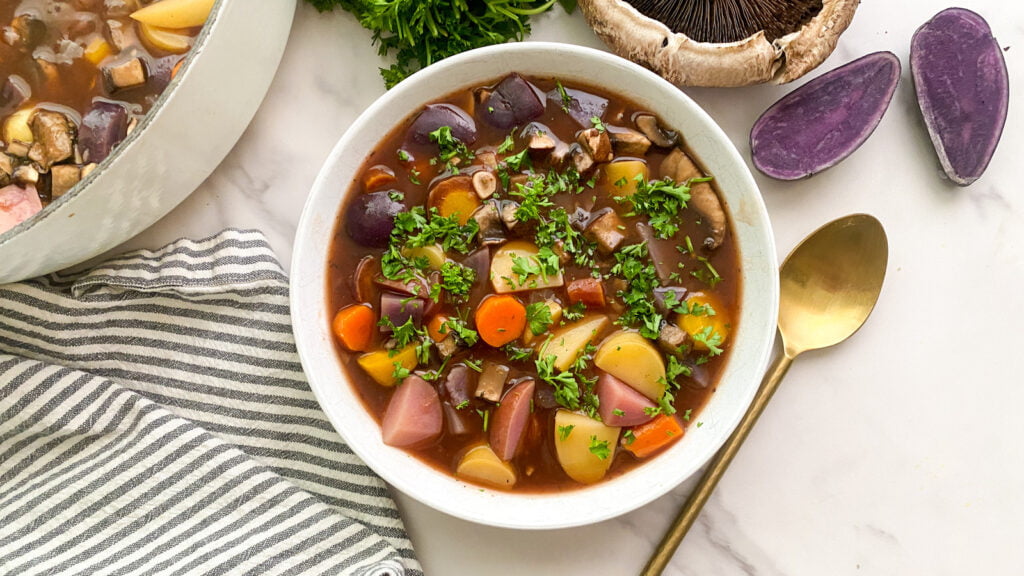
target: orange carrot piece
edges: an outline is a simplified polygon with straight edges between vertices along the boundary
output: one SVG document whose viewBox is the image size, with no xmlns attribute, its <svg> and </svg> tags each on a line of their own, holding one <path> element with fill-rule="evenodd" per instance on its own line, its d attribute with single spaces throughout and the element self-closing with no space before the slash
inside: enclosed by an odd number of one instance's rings
<svg viewBox="0 0 1024 576">
<path fill-rule="evenodd" d="M 631 428 L 633 439 L 631 443 L 624 437 L 622 444 L 624 448 L 640 458 L 644 458 L 677 440 L 683 436 L 684 431 L 674 416 L 661 414 L 648 422 Z"/>
<path fill-rule="evenodd" d="M 368 192 L 372 192 L 393 186 L 397 183 L 397 179 L 393 171 L 385 165 L 375 165 L 366 170 L 363 176 L 363 181 L 364 189 Z"/>
<path fill-rule="evenodd" d="M 440 342 L 445 339 L 451 330 L 443 325 L 448 321 L 448 317 L 442 314 L 437 314 L 430 319 L 427 325 L 428 334 L 434 342 Z"/>
<path fill-rule="evenodd" d="M 335 315 L 332 325 L 332 330 L 335 336 L 344 347 L 351 351 L 368 351 L 370 347 L 376 322 L 376 317 L 371 307 L 361 304 L 353 304 L 342 309 Z"/>
<path fill-rule="evenodd" d="M 591 277 L 573 280 L 567 287 L 567 292 L 570 303 L 574 304 L 581 301 L 588 309 L 599 309 L 605 307 L 605 294 L 603 284 L 601 280 Z"/>
<path fill-rule="evenodd" d="M 497 348 L 515 340 L 521 336 L 526 327 L 526 309 L 516 298 L 510 295 L 491 295 L 483 300 L 477 309 L 475 315 L 476 328 L 481 339 L 491 346 Z"/>
</svg>

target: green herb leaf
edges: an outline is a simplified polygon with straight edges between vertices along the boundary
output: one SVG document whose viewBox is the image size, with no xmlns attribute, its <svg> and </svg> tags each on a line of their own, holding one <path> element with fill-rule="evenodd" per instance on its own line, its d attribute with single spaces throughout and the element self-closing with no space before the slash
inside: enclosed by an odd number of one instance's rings
<svg viewBox="0 0 1024 576">
<path fill-rule="evenodd" d="M 596 435 L 592 435 L 590 440 L 589 451 L 601 460 L 605 460 L 609 458 L 611 454 L 611 449 L 607 440 L 603 441 L 598 441 Z"/>
</svg>

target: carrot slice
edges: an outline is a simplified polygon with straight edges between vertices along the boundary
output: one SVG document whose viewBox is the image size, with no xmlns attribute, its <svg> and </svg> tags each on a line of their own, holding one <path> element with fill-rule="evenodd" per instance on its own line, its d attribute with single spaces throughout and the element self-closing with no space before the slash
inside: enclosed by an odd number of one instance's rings
<svg viewBox="0 0 1024 576">
<path fill-rule="evenodd" d="M 475 314 L 476 327 L 481 339 L 491 346 L 496 348 L 504 345 L 520 337 L 526 326 L 526 309 L 516 298 L 510 295 L 492 295 L 482 301 Z"/>
<path fill-rule="evenodd" d="M 632 434 L 632 442 L 624 437 L 622 443 L 624 448 L 640 458 L 644 458 L 674 442 L 683 436 L 684 432 L 682 428 L 675 417 L 661 414 L 649 422 L 631 428 Z"/>
<path fill-rule="evenodd" d="M 591 277 L 585 278 L 574 280 L 567 285 L 567 291 L 570 303 L 574 304 L 581 301 L 588 309 L 599 309 L 605 307 L 605 295 L 602 281 Z"/>
<path fill-rule="evenodd" d="M 331 326 L 335 336 L 344 347 L 351 351 L 367 351 L 370 347 L 376 322 L 375 314 L 370 307 L 362 304 L 354 304 L 341 309 L 335 316 Z"/>
<path fill-rule="evenodd" d="M 428 334 L 434 342 L 440 342 L 446 338 L 450 331 L 451 330 L 443 325 L 448 321 L 448 317 L 442 314 L 437 314 L 430 319 L 427 325 Z"/>
</svg>

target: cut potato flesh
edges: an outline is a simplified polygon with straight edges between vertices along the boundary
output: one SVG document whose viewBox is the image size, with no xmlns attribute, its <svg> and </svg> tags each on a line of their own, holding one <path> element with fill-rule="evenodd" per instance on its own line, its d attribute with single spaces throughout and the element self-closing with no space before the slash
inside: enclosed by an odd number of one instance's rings
<svg viewBox="0 0 1024 576">
<path fill-rule="evenodd" d="M 602 342 L 594 357 L 594 363 L 600 369 L 614 376 L 656 402 L 665 393 L 665 365 L 662 355 L 652 343 L 635 332 L 620 331 L 610 336 Z"/>
<path fill-rule="evenodd" d="M 725 309 L 715 295 L 708 293 L 693 293 L 685 300 L 692 313 L 678 315 L 677 320 L 678 326 L 688 333 L 695 349 L 705 351 L 709 349 L 708 343 L 719 347 L 725 342 L 729 334 L 730 321 L 725 313 Z"/>
<path fill-rule="evenodd" d="M 562 468 L 570 478 L 585 484 L 591 484 L 600 480 L 605 476 L 614 458 L 614 451 L 618 442 L 620 428 L 608 426 L 583 414 L 560 410 L 555 415 L 555 442 L 557 458 Z"/>
<path fill-rule="evenodd" d="M 520 291 L 559 287 L 564 284 L 563 277 L 560 270 L 557 274 L 549 275 L 528 274 L 523 277 L 513 271 L 517 261 L 524 259 L 530 264 L 537 264 L 538 247 L 533 243 L 526 241 L 511 241 L 495 251 L 491 264 L 491 282 L 495 292 L 500 294 Z"/>
<path fill-rule="evenodd" d="M 394 376 L 396 363 L 408 370 L 414 369 L 418 364 L 415 345 L 409 345 L 392 356 L 390 350 L 380 350 L 359 356 L 357 362 L 377 383 L 383 386 L 393 386 L 399 382 Z"/>
<path fill-rule="evenodd" d="M 160 0 L 138 10 L 131 14 L 132 18 L 147 25 L 170 29 L 189 28 L 204 25 L 216 0 Z"/>
<path fill-rule="evenodd" d="M 433 270 L 440 270 L 447 259 L 443 248 L 439 245 L 430 245 L 411 248 L 402 248 L 402 254 L 408 258 L 426 258 L 429 268 Z"/>
<path fill-rule="evenodd" d="M 648 176 L 648 171 L 646 162 L 639 160 L 625 160 L 608 163 L 604 167 L 604 173 L 606 184 L 611 186 L 616 196 L 631 196 L 636 193 L 638 182 L 638 176 L 642 176 L 645 181 Z"/>
<path fill-rule="evenodd" d="M 576 323 L 568 325 L 554 332 L 549 339 L 544 342 L 538 357 L 555 356 L 554 367 L 561 371 L 567 370 L 580 355 L 588 344 L 595 340 L 599 334 L 605 330 L 610 323 L 608 316 L 602 314 L 585 317 Z"/>
<path fill-rule="evenodd" d="M 512 465 L 501 460 L 488 445 L 480 445 L 471 449 L 463 456 L 458 465 L 456 471 L 457 476 L 464 479 L 500 488 L 509 488 L 515 485 L 517 478 L 516 472 Z"/>
<path fill-rule="evenodd" d="M 178 54 L 186 52 L 191 48 L 192 42 L 192 37 L 186 34 L 181 34 L 174 30 L 170 30 L 149 25 L 144 23 L 140 23 L 139 28 L 142 38 L 150 45 L 159 49 Z"/>
</svg>

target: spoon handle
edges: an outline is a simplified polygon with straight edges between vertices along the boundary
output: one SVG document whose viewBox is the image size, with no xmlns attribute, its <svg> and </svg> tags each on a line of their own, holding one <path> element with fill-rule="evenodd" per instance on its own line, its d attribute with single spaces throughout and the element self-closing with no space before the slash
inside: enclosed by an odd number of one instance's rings
<svg viewBox="0 0 1024 576">
<path fill-rule="evenodd" d="M 705 504 L 771 398 L 790 366 L 795 355 L 785 352 L 777 357 L 766 374 L 763 381 L 750 406 L 735 430 L 709 465 L 703 477 L 690 496 L 682 510 L 672 524 L 642 572 L 640 576 L 659 576 L 670 562 L 676 550 L 690 528 L 696 520 Z"/>
</svg>

